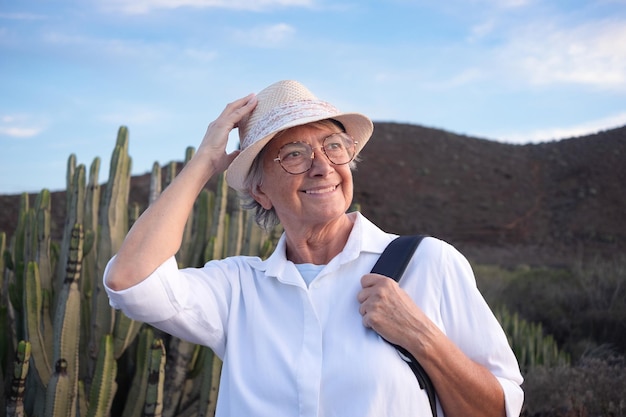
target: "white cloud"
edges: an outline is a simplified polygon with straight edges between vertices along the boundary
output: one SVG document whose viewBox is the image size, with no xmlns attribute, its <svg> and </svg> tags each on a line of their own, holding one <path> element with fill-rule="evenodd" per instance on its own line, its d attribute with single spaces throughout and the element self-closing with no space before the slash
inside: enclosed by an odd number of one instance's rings
<svg viewBox="0 0 626 417">
<path fill-rule="evenodd" d="M 626 90 L 626 22 L 617 20 L 597 21 L 571 28 L 560 28 L 543 23 L 534 25 L 514 34 L 512 40 L 501 51 L 499 59 L 508 64 L 510 70 L 519 74 L 532 84 L 541 85 L 560 83 L 568 83 Z"/>
<path fill-rule="evenodd" d="M 0 135 L 2 135 L 17 138 L 28 138 L 33 137 L 41 133 L 42 129 L 40 128 L 27 127 L 9 126 L 0 126 Z"/>
<path fill-rule="evenodd" d="M 36 136 L 44 130 L 43 127 L 33 126 L 33 124 L 29 117 L 24 115 L 0 115 L 0 136 L 6 136 L 14 138 L 23 139 Z"/>
<path fill-rule="evenodd" d="M 108 11 L 119 12 L 127 14 L 143 14 L 160 9 L 174 9 L 182 7 L 205 8 L 219 8 L 241 10 L 258 11 L 275 7 L 307 7 L 312 5 L 315 0 L 118 0 L 108 1 L 104 0 L 100 2 L 101 7 Z"/>
<path fill-rule="evenodd" d="M 279 24 L 255 27 L 248 30 L 237 30 L 233 32 L 233 39 L 240 43 L 260 47 L 275 47 L 289 40 L 297 32 L 293 26 L 283 23 L 279 23 Z"/>
<path fill-rule="evenodd" d="M 576 137 L 590 135 L 604 130 L 626 126 L 626 112 L 624 112 L 604 118 L 590 121 L 576 125 L 564 127 L 556 127 L 540 129 L 527 132 L 519 132 L 497 135 L 498 139 L 505 142 L 516 143 L 535 143 Z"/>
</svg>

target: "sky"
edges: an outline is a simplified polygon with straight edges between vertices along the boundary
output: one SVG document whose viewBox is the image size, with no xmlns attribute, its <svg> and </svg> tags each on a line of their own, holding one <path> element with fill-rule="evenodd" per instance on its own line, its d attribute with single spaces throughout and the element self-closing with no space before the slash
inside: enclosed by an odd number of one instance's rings
<svg viewBox="0 0 626 417">
<path fill-rule="evenodd" d="M 187 146 L 198 147 L 207 127 L 230 102 L 285 78 L 301 81 L 319 98 L 330 102 L 343 111 L 363 112 L 376 122 L 410 123 L 501 142 L 520 144 L 566 139 L 626 125 L 626 0 L 389 0 L 381 1 L 357 0 L 0 0 L 0 195 L 65 189 L 67 159 L 73 154 L 88 170 L 95 157 L 101 158 L 100 183 L 105 181 L 119 126 L 129 127 L 129 150 L 135 175 L 149 172 L 155 162 L 183 161 Z"/>
</svg>

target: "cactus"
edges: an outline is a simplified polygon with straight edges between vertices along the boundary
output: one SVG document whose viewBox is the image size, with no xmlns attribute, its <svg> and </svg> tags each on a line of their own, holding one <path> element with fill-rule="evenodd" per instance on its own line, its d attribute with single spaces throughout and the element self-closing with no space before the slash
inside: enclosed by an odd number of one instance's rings
<svg viewBox="0 0 626 417">
<path fill-rule="evenodd" d="M 152 204 L 157 198 L 160 195 L 162 186 L 162 175 L 161 168 L 158 163 L 154 162 L 153 166 L 150 183 L 149 198 L 148 204 Z"/>
<path fill-rule="evenodd" d="M 29 364 L 31 353 L 31 346 L 29 342 L 23 340 L 18 343 L 15 360 L 13 374 L 11 381 L 11 388 L 6 407 L 6 413 L 7 417 L 25 417 L 24 403 L 24 399 L 26 380 L 29 368 Z"/>
<path fill-rule="evenodd" d="M 161 417 L 163 408 L 163 397 L 164 371 L 166 358 L 165 353 L 165 348 L 162 339 L 155 339 L 152 344 L 151 348 L 149 365 L 148 386 L 147 385 L 146 400 L 143 415 L 147 417 Z"/>
<path fill-rule="evenodd" d="M 79 380 L 89 380 L 93 372 L 93 362 L 89 352 L 92 317 L 92 305 L 98 281 L 97 266 L 97 242 L 99 217 L 100 193 L 101 188 L 98 181 L 99 177 L 100 158 L 95 158 L 90 166 L 88 182 L 85 195 L 83 228 L 84 232 L 82 277 L 79 283 L 80 292 L 83 296 L 81 306 L 81 326 Z"/>
<path fill-rule="evenodd" d="M 46 399 L 46 413 L 50 416 L 57 416 L 61 415 L 72 416 L 76 415 L 76 408 L 78 392 L 79 354 L 80 328 L 80 312 L 81 296 L 78 283 L 80 279 L 83 256 L 83 231 L 82 224 L 76 224 L 72 230 L 69 249 L 65 271 L 65 277 L 58 300 L 54 325 L 54 348 L 55 374 L 47 386 Z"/>
<path fill-rule="evenodd" d="M 66 195 L 68 204 L 66 208 L 65 226 L 61 244 L 61 250 L 58 264 L 57 265 L 56 278 L 53 282 L 53 291 L 55 295 L 59 293 L 64 281 L 66 263 L 69 255 L 70 247 L 74 225 L 83 223 L 84 215 L 84 204 L 86 184 L 85 171 L 85 166 L 81 164 L 75 167 L 73 178 L 68 174 L 68 181 Z M 75 163 L 70 162 L 67 166 L 73 166 Z M 72 161 L 73 154 L 70 160 Z"/>
<path fill-rule="evenodd" d="M 144 326 L 139 334 L 135 360 L 136 368 L 131 385 L 130 391 L 128 397 L 133 401 L 126 401 L 122 417 L 140 417 L 143 411 L 145 402 L 148 382 L 149 364 L 152 344 L 154 340 L 154 334 L 153 329 L 149 326 Z"/>
<path fill-rule="evenodd" d="M 32 350 L 31 354 L 34 365 L 33 370 L 39 379 L 36 381 L 44 387 L 47 385 L 52 373 L 52 364 L 51 360 L 52 354 L 50 347 L 51 341 L 47 344 L 41 331 L 43 327 L 41 314 L 42 308 L 42 294 L 38 266 L 36 262 L 32 261 L 28 263 L 24 291 L 24 299 L 23 303 L 24 309 L 24 339 L 31 343 Z"/>
<path fill-rule="evenodd" d="M 223 173 L 218 176 L 216 196 L 213 214 L 213 219 L 209 234 L 209 243 L 204 258 L 206 260 L 217 259 L 221 258 L 224 251 L 225 221 L 228 195 L 228 188 L 225 179 L 225 174 Z"/>
<path fill-rule="evenodd" d="M 109 415 L 111 407 L 117 388 L 116 378 L 117 374 L 117 363 L 114 357 L 114 345 L 112 335 L 107 334 L 102 337 L 98 351 L 98 355 L 95 373 L 92 381 L 89 399 L 89 407 L 87 417 L 105 417 Z"/>
<path fill-rule="evenodd" d="M 92 328 L 90 350 L 92 358 L 96 356 L 98 343 L 104 336 L 112 333 L 116 328 L 116 357 L 120 356 L 123 350 L 133 338 L 138 330 L 138 325 L 131 324 L 129 319 L 120 312 L 115 312 L 109 305 L 102 281 L 106 264 L 117 251 L 121 245 L 128 230 L 128 202 L 130 187 L 130 180 L 131 160 L 128 154 L 128 130 L 123 125 L 118 131 L 116 145 L 111 160 L 109 178 L 100 207 L 99 230 L 97 244 L 96 277 L 92 315 Z"/>
<path fill-rule="evenodd" d="M 33 237 L 35 238 L 34 247 L 35 253 L 34 260 L 38 263 L 42 288 L 49 292 L 52 292 L 52 273 L 51 244 L 50 228 L 51 216 L 51 196 L 49 190 L 44 189 L 37 196 L 34 208 L 35 212 L 36 229 Z"/>
<path fill-rule="evenodd" d="M 510 344 L 518 360 L 522 371 L 527 371 L 536 366 L 544 366 L 548 367 L 562 365 L 570 365 L 570 356 L 564 352 L 560 351 L 554 339 L 551 335 L 545 335 L 541 324 L 535 323 L 530 323 L 520 318 L 517 313 L 511 314 L 506 308 L 502 307 L 494 311 L 506 334 Z"/>
<path fill-rule="evenodd" d="M 194 354 L 195 348 L 195 344 L 173 337 L 169 344 L 170 353 L 166 368 L 166 377 L 165 381 L 167 385 L 167 395 L 162 415 L 166 417 L 175 415 L 185 391 L 184 385 L 188 375 L 188 369 Z"/>
</svg>

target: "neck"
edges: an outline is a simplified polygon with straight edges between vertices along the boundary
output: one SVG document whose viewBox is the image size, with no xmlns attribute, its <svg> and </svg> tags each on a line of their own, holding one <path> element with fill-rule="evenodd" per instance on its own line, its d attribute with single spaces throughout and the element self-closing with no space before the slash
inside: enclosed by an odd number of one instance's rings
<svg viewBox="0 0 626 417">
<path fill-rule="evenodd" d="M 334 221 L 312 229 L 295 231 L 285 230 L 286 236 L 287 259 L 297 264 L 306 263 L 310 263 L 318 265 L 322 265 L 326 264 L 339 253 L 343 250 L 352 229 L 353 221 L 346 213 Z"/>
</svg>

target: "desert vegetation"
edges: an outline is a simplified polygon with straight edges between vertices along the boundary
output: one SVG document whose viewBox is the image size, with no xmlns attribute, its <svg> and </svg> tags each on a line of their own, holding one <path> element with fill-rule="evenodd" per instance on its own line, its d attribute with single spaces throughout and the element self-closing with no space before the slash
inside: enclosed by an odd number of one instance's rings
<svg viewBox="0 0 626 417">
<path fill-rule="evenodd" d="M 496 312 L 518 358 L 524 377 L 525 402 L 523 416 L 531 417 L 550 416 L 603 417 L 626 415 L 626 362 L 624 358 L 626 351 L 626 258 L 618 256 L 611 260 L 600 260 L 570 268 L 531 268 L 522 266 L 512 269 L 490 266 L 475 266 L 478 284 L 489 303 Z"/>
</svg>

